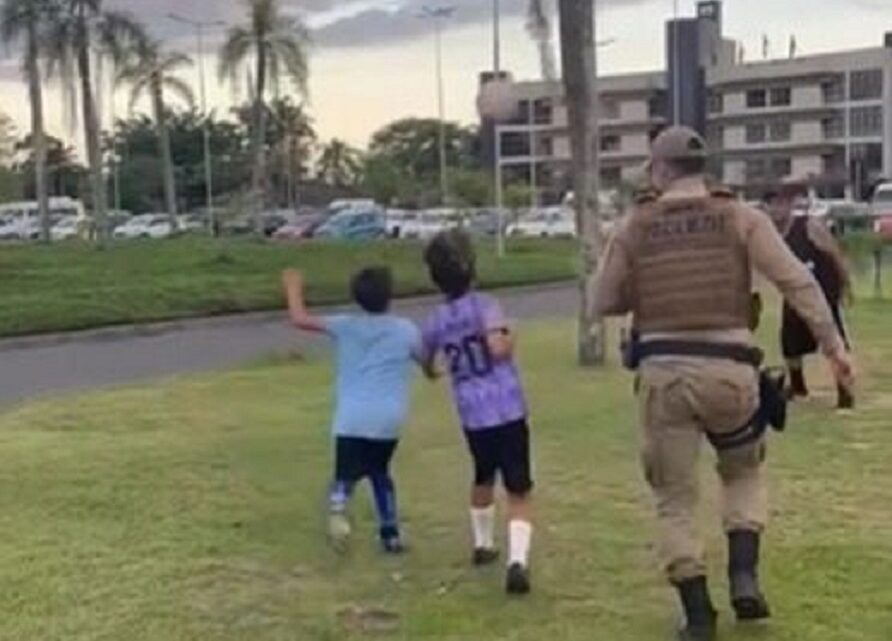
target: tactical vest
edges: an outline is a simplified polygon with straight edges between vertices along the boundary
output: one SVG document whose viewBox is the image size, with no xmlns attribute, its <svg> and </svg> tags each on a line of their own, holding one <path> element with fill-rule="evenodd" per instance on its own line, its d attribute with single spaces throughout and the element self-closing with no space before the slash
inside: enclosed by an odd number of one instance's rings
<svg viewBox="0 0 892 641">
<path fill-rule="evenodd" d="M 750 324 L 751 301 L 751 270 L 746 248 L 735 226 L 735 202 L 722 194 L 707 197 L 678 200 L 659 200 L 642 204 L 633 212 L 629 223 L 632 263 L 632 304 L 636 328 L 642 333 L 709 330 L 746 329 Z"/>
</svg>

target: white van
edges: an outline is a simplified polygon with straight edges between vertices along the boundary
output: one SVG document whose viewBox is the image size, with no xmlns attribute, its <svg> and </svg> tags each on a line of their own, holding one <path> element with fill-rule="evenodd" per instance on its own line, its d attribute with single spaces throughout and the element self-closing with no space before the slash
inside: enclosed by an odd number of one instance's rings
<svg viewBox="0 0 892 641">
<path fill-rule="evenodd" d="M 8 229 L 14 227 L 17 231 L 14 235 L 23 240 L 34 240 L 38 238 L 40 232 L 39 207 L 36 201 L 0 203 L 0 219 L 8 221 L 4 228 Z M 82 222 L 86 217 L 85 209 L 81 201 L 66 197 L 50 197 L 49 202 L 51 224 L 55 225 L 63 219 L 70 217 Z"/>
</svg>

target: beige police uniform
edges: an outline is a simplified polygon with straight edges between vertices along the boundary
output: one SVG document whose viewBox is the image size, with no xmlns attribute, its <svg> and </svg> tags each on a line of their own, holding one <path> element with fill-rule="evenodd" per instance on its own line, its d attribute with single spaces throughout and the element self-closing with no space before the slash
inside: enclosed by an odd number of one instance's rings
<svg viewBox="0 0 892 641">
<path fill-rule="evenodd" d="M 629 212 L 608 244 L 596 281 L 596 312 L 601 315 L 632 315 L 643 342 L 662 340 L 751 345 L 750 276 L 754 267 L 775 285 L 812 328 L 823 349 L 830 354 L 842 345 L 829 309 L 812 275 L 789 250 L 768 216 L 733 199 L 729 193 L 708 191 L 702 176 L 675 181 L 659 198 L 639 203 Z M 756 367 L 728 359 L 665 355 L 645 359 L 640 368 L 639 404 L 643 437 L 642 456 L 645 475 L 653 493 L 659 524 L 659 547 L 662 564 L 671 582 L 676 583 L 706 574 L 702 543 L 694 527 L 698 496 L 698 462 L 704 435 L 730 435 L 753 419 L 760 400 Z M 722 487 L 722 517 L 725 530 L 761 532 L 768 520 L 768 503 L 763 469 L 766 456 L 766 443 L 763 439 L 719 452 L 717 469 Z"/>
</svg>

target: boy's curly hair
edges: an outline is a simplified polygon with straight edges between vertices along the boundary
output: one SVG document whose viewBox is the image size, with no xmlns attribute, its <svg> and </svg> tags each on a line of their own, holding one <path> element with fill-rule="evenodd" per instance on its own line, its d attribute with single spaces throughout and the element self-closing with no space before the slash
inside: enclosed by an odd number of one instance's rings
<svg viewBox="0 0 892 641">
<path fill-rule="evenodd" d="M 476 276 L 476 256 L 472 240 L 466 232 L 460 229 L 454 229 L 438 233 L 430 242 L 425 250 L 424 259 L 428 267 L 431 279 L 445 295 L 453 299 L 463 296 L 471 287 Z"/>
</svg>

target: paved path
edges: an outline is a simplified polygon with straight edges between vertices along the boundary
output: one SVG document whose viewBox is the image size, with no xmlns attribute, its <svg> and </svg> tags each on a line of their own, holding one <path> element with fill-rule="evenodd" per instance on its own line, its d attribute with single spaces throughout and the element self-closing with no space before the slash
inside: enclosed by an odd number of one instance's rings
<svg viewBox="0 0 892 641">
<path fill-rule="evenodd" d="M 136 334 L 131 330 L 114 330 L 29 339 L 0 341 L 0 403 L 8 403 L 38 396 L 131 383 L 164 376 L 228 368 L 253 360 L 303 347 L 313 346 L 314 340 L 294 331 L 285 323 L 283 314 L 254 314 L 244 316 L 163 324 L 141 328 Z M 500 294 L 509 316 L 523 319 L 567 315 L 576 310 L 576 292 L 572 286 L 562 285 L 531 289 L 520 289 Z M 433 298 L 403 302 L 398 305 L 400 312 L 418 319 L 432 307 Z"/>
</svg>

